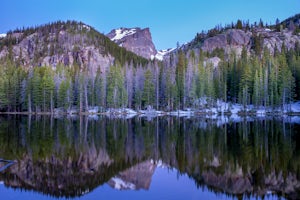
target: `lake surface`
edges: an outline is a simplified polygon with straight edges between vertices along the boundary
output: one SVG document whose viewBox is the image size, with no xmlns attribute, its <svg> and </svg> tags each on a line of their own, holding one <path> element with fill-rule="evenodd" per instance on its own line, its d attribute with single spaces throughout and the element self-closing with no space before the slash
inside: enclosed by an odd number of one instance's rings
<svg viewBox="0 0 300 200">
<path fill-rule="evenodd" d="M 290 118 L 242 118 L 238 120 L 220 119 L 162 117 L 154 118 L 110 119 L 106 117 L 94 117 L 52 118 L 48 116 L 27 116 L 13 115 L 7 116 L 1 115 L 0 120 L 0 159 L 4 159 L 0 163 L 0 193 L 1 199 L 133 199 L 279 199 L 300 199 L 300 121 L 298 117 Z"/>
</svg>

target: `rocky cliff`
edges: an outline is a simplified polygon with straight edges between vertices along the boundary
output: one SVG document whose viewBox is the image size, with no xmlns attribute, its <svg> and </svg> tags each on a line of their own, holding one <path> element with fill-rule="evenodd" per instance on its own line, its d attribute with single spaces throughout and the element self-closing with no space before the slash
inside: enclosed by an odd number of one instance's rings
<svg viewBox="0 0 300 200">
<path fill-rule="evenodd" d="M 218 34 L 213 35 L 198 34 L 194 40 L 180 48 L 186 51 L 194 49 L 200 49 L 205 52 L 211 53 L 217 50 L 224 50 L 225 55 L 228 55 L 234 52 L 238 55 L 241 55 L 242 49 L 245 48 L 250 53 L 260 53 L 256 50 L 262 51 L 266 47 L 272 55 L 276 51 L 281 52 L 283 45 L 287 50 L 294 49 L 296 45 L 300 43 L 300 34 L 294 32 L 293 30 L 285 29 L 278 31 L 274 28 L 273 29 L 267 28 L 261 28 L 257 27 L 250 30 L 233 29 L 229 29 L 225 30 Z"/>
<path fill-rule="evenodd" d="M 153 43 L 151 35 L 149 28 L 142 29 L 140 28 L 118 28 L 120 29 L 115 29 L 113 30 L 109 33 L 107 35 L 109 38 L 120 46 L 125 48 L 130 51 L 133 52 L 138 55 L 148 59 L 154 58 L 157 53 L 157 51 L 154 44 Z"/>
</svg>

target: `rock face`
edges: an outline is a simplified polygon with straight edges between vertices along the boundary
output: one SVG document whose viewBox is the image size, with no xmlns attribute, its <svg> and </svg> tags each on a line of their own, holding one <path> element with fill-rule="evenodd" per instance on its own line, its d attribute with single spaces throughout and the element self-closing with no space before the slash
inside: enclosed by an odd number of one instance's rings
<svg viewBox="0 0 300 200">
<path fill-rule="evenodd" d="M 153 43 L 151 35 L 149 28 L 142 29 L 140 28 L 118 28 L 120 29 L 115 29 L 113 30 L 109 33 L 107 35 L 109 38 L 120 46 L 125 48 L 130 51 L 138 55 L 148 59 L 154 58 L 154 57 L 157 53 L 157 51 L 154 44 Z"/>
<path fill-rule="evenodd" d="M 226 50 L 225 51 L 225 52 L 229 52 L 233 49 L 237 49 L 241 51 L 243 46 L 249 47 L 251 44 L 251 33 L 242 31 L 243 30 L 230 29 L 225 32 L 225 33 L 217 35 L 213 37 L 207 38 L 204 42 L 201 48 L 202 50 L 207 52 L 211 52 L 217 48 Z"/>
<path fill-rule="evenodd" d="M 14 38 L 19 42 L 12 46 L 11 52 L 13 55 L 15 61 L 20 63 L 23 66 L 50 66 L 55 67 L 59 65 L 71 66 L 76 64 L 82 67 L 88 67 L 90 72 L 95 73 L 99 67 L 103 72 L 113 63 L 114 59 L 111 55 L 106 53 L 100 48 L 88 42 L 89 38 L 86 35 L 78 33 L 71 33 L 65 30 L 61 30 L 56 33 L 51 33 L 44 35 L 37 31 L 27 36 L 23 36 L 23 33 L 13 34 L 5 37 L 9 37 Z M 10 50 L 6 45 L 0 52 L 0 59 L 8 55 Z M 85 31 L 90 31 L 86 25 Z"/>
<path fill-rule="evenodd" d="M 211 53 L 217 49 L 223 49 L 226 56 L 233 52 L 240 56 L 244 46 L 247 49 L 248 53 L 253 53 L 256 44 L 255 43 L 258 37 L 259 45 L 263 48 L 268 48 L 272 55 L 277 49 L 280 53 L 283 43 L 287 49 L 293 49 L 297 43 L 300 43 L 300 35 L 293 32 L 293 31 L 286 28 L 279 32 L 274 29 L 262 28 L 254 28 L 250 31 L 243 30 L 237 29 L 228 29 L 221 33 L 211 37 L 205 36 L 203 38 L 194 40 L 181 48 L 187 51 L 193 49 L 200 49 L 203 51 Z"/>
</svg>

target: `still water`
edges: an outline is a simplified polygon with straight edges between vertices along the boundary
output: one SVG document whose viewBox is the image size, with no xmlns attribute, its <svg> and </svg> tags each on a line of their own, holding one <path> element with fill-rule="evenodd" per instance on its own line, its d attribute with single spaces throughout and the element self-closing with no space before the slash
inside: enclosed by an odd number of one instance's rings
<svg viewBox="0 0 300 200">
<path fill-rule="evenodd" d="M 68 118 L 53 118 L 46 116 L 0 116 L 0 193 L 1 199 L 300 199 L 300 121 L 289 118 L 245 118 L 238 121 L 228 121 L 213 119 L 164 117 L 148 119 L 141 118 L 125 119 L 111 119 L 104 117 L 90 118 L 86 117 Z"/>
</svg>

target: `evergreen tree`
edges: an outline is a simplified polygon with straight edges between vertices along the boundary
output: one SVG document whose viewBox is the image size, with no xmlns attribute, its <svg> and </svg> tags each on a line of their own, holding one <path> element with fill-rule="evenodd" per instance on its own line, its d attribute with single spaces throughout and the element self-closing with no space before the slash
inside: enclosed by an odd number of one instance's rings
<svg viewBox="0 0 300 200">
<path fill-rule="evenodd" d="M 240 20 L 238 20 L 236 24 L 236 29 L 242 29 L 243 28 L 242 21 Z"/>
<path fill-rule="evenodd" d="M 185 90 L 184 92 L 185 86 L 185 69 L 186 71 L 185 57 L 184 53 L 181 51 L 180 50 L 178 57 L 178 62 L 176 68 L 176 83 L 178 99 L 178 104 L 180 109 L 183 109 L 185 105 L 184 106 Z"/>
<path fill-rule="evenodd" d="M 58 107 L 63 107 L 65 109 L 70 109 L 72 101 L 71 98 L 72 100 L 71 93 L 72 95 L 71 89 L 71 85 L 70 80 L 66 79 L 61 82 L 58 91 L 58 99 L 57 103 Z"/>
<path fill-rule="evenodd" d="M 96 105 L 103 107 L 105 107 L 105 97 L 104 82 L 103 77 L 102 77 L 100 69 L 98 69 L 96 74 L 95 81 L 94 93 L 95 97 L 95 101 Z"/>
<path fill-rule="evenodd" d="M 123 107 L 126 106 L 127 99 L 127 95 L 126 90 L 124 84 L 124 77 L 121 70 L 121 67 L 117 66 L 111 66 L 108 74 L 107 81 L 107 106 L 115 108 L 119 107 Z"/>
<path fill-rule="evenodd" d="M 44 67 L 39 69 L 42 71 L 41 84 L 42 93 L 43 103 L 43 110 L 44 112 L 49 111 L 52 113 L 53 113 L 54 105 L 54 78 L 53 73 L 50 67 Z"/>
<path fill-rule="evenodd" d="M 142 97 L 142 101 L 144 106 L 150 105 L 154 105 L 155 95 L 155 90 L 153 82 L 153 77 L 152 72 L 148 69 L 149 70 L 146 70 L 144 77 L 145 75 L 144 87 Z"/>
<path fill-rule="evenodd" d="M 27 92 L 32 94 L 32 105 L 35 109 L 35 112 L 39 112 L 42 110 L 40 110 L 43 103 L 43 91 L 41 85 L 42 87 L 42 82 L 39 68 L 34 68 L 33 73 L 33 74 L 30 81 L 31 81 L 32 86 L 30 89 L 32 90 Z"/>
</svg>

